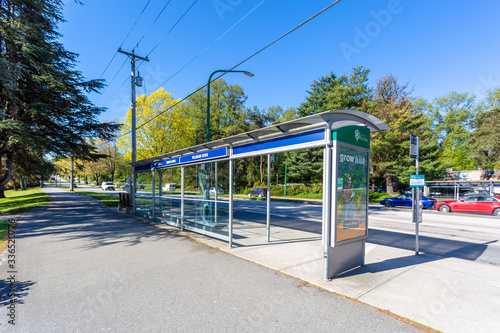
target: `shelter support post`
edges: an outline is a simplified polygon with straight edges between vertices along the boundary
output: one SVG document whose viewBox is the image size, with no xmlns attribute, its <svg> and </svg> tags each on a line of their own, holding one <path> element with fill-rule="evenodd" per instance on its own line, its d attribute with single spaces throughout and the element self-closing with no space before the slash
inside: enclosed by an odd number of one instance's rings
<svg viewBox="0 0 500 333">
<path fill-rule="evenodd" d="M 266 232 L 266 238 L 267 242 L 270 242 L 270 210 L 271 182 L 271 156 L 269 153 L 267 156 L 267 203 Z"/>
<path fill-rule="evenodd" d="M 181 215 L 180 228 L 182 232 L 184 228 L 184 220 L 185 208 L 184 204 L 185 194 L 185 168 L 183 165 L 181 168 Z"/>
<path fill-rule="evenodd" d="M 215 208 L 214 215 L 215 223 L 217 223 L 218 219 L 218 164 L 219 163 L 215 162 L 215 183 L 214 192 L 215 198 Z"/>
<path fill-rule="evenodd" d="M 229 163 L 229 213 L 228 240 L 229 248 L 232 248 L 233 236 L 233 189 L 234 179 L 233 168 L 234 160 L 230 158 Z"/>
<path fill-rule="evenodd" d="M 324 251 L 324 274 L 323 279 L 327 281 L 331 280 L 329 277 L 329 271 L 328 256 L 331 239 L 331 228 L 332 202 L 331 198 L 332 190 L 332 153 L 333 155 L 331 136 L 331 124 L 329 123 L 326 131 L 326 135 L 328 139 L 326 147 L 324 148 L 323 173 L 324 173 L 323 177 L 324 181 L 323 186 L 323 226 L 322 239 Z"/>
<path fill-rule="evenodd" d="M 153 223 L 155 220 L 155 187 L 156 183 L 155 182 L 155 177 L 156 171 L 157 170 L 153 169 L 152 174 L 152 211 L 151 216 Z"/>
</svg>

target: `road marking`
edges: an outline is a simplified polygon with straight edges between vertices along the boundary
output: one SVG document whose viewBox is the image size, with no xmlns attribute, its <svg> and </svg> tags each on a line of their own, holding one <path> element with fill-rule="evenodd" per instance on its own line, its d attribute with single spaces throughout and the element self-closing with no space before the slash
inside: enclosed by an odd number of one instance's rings
<svg viewBox="0 0 500 333">
<path fill-rule="evenodd" d="M 267 214 L 267 212 L 255 211 L 250 210 L 246 210 L 246 212 L 260 214 Z M 271 213 L 270 215 L 273 216 L 281 217 L 283 218 L 287 217 L 286 215 L 276 214 Z"/>
</svg>

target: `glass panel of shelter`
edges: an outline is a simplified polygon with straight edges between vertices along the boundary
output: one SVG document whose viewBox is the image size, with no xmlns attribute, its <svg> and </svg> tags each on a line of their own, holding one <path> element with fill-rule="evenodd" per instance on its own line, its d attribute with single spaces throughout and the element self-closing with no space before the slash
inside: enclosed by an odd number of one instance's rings
<svg viewBox="0 0 500 333">
<path fill-rule="evenodd" d="M 228 237 L 229 209 L 229 203 L 227 197 L 229 186 L 229 161 L 222 161 L 185 166 L 184 213 L 184 226 L 222 235 Z M 181 186 L 182 182 L 181 167 L 160 170 L 156 170 L 154 187 L 155 197 L 155 221 L 180 227 L 181 221 Z M 143 189 L 138 185 L 136 197 L 137 215 L 152 218 L 152 186 L 143 185 Z M 137 174 L 138 184 L 142 184 L 147 179 L 152 180 L 151 172 L 141 172 Z"/>
<path fill-rule="evenodd" d="M 136 216 L 137 215 L 150 218 L 152 217 L 152 188 L 153 190 L 152 181 L 152 171 L 144 171 L 136 173 L 136 183 L 137 183 L 135 191 Z"/>
<path fill-rule="evenodd" d="M 155 195 L 156 200 L 155 203 L 155 219 L 160 222 L 180 227 L 181 219 L 181 167 L 177 168 L 173 168 L 161 170 L 158 171 Z"/>
</svg>

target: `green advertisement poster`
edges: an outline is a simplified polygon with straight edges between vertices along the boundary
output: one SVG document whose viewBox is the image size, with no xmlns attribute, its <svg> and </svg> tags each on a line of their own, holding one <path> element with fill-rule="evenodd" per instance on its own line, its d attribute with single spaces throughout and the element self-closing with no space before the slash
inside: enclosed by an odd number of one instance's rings
<svg viewBox="0 0 500 333">
<path fill-rule="evenodd" d="M 368 187 L 367 189 L 369 155 L 368 153 L 345 147 L 338 145 L 337 164 L 338 175 L 337 184 L 337 235 L 336 240 L 341 241 L 366 236 L 367 206 Z"/>
</svg>

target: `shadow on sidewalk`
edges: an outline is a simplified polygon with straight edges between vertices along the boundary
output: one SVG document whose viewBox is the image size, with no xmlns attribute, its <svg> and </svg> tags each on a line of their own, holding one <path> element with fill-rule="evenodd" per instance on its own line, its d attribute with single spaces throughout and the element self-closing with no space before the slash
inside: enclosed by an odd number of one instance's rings
<svg viewBox="0 0 500 333">
<path fill-rule="evenodd" d="M 0 279 L 0 306 L 5 307 L 9 306 L 11 304 L 11 300 L 15 300 L 15 305 L 21 304 L 25 303 L 23 299 L 28 295 L 29 291 L 36 282 L 28 281 L 20 282 L 22 281 L 16 281 L 12 284 L 10 280 L 4 279 Z"/>
<path fill-rule="evenodd" d="M 482 244 L 424 236 L 419 236 L 419 243 L 420 251 L 431 254 L 470 260 L 476 261 L 488 248 L 488 244 Z M 409 250 L 415 250 L 415 235 L 398 232 L 369 228 L 367 242 L 369 243 Z M 312 223 L 308 221 L 291 222 L 285 218 L 278 218 L 274 217 L 271 223 L 271 227 L 275 226 L 314 233 L 321 235 L 322 231 L 322 227 L 321 223 Z M 266 224 L 265 217 L 258 217 L 253 222 L 261 224 Z"/>
<path fill-rule="evenodd" d="M 101 246 L 105 246 L 122 243 L 130 247 L 144 242 L 152 242 L 171 237 L 181 237 L 166 230 L 139 221 L 132 217 L 121 215 L 111 209 L 104 207 L 100 201 L 80 194 L 68 192 L 48 192 L 51 202 L 47 205 L 35 208 L 23 214 L 19 221 L 16 238 L 22 238 L 52 235 L 59 236 L 58 241 L 80 240 L 79 244 L 82 249 L 91 249 Z"/>
<path fill-rule="evenodd" d="M 364 266 L 356 268 L 347 272 L 340 274 L 334 278 L 343 278 L 351 276 L 361 275 L 371 273 L 385 272 L 397 269 L 406 268 L 410 269 L 415 266 L 426 263 L 444 259 L 443 257 L 432 255 L 423 254 L 419 255 L 414 255 L 403 257 L 393 258 L 374 263 L 370 263 Z"/>
</svg>

